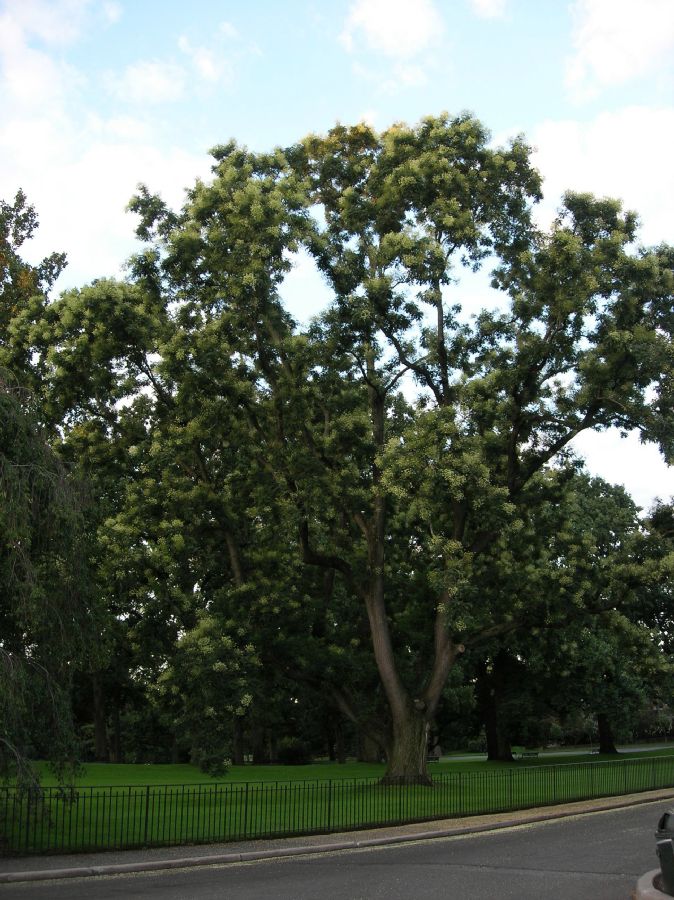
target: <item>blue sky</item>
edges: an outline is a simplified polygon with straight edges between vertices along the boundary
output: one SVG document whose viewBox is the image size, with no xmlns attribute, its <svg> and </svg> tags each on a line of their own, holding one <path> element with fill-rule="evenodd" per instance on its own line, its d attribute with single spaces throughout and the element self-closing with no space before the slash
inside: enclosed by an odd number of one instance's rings
<svg viewBox="0 0 674 900">
<path fill-rule="evenodd" d="M 289 0 L 285 2 L 212 0 L 0 0 L 0 196 L 8 200 L 22 186 L 40 214 L 41 230 L 30 251 L 34 257 L 57 249 L 66 251 L 70 264 L 59 286 L 64 288 L 106 275 L 119 275 L 123 262 L 134 249 L 133 219 L 124 208 L 139 181 L 178 205 L 184 188 L 209 172 L 208 148 L 232 137 L 256 150 L 294 142 L 310 131 L 324 131 L 338 120 L 348 124 L 364 119 L 380 130 L 397 121 L 413 122 L 428 114 L 470 110 L 489 127 L 496 143 L 522 131 L 535 149 L 534 159 L 544 176 L 546 197 L 537 215 L 545 225 L 566 188 L 618 196 L 641 214 L 643 242 L 674 241 L 672 146 L 674 142 L 674 0 Z M 640 504 L 674 493 L 674 474 L 661 463 L 654 448 L 640 448 L 635 437 L 621 442 L 614 434 L 580 438 L 578 445 L 596 473 L 626 484 Z M 304 259 L 288 282 L 288 302 L 300 318 L 325 302 L 325 288 Z M 465 289 L 470 304 L 480 304 L 479 282 Z"/>
</svg>

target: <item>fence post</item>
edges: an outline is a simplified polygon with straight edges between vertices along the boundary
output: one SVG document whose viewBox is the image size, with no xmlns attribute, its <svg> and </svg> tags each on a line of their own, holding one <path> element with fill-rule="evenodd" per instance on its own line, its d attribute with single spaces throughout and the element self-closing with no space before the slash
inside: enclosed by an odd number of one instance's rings
<svg viewBox="0 0 674 900">
<path fill-rule="evenodd" d="M 27 791 L 26 812 L 26 819 L 25 842 L 25 849 L 28 850 L 29 849 L 30 819 L 30 813 L 31 791 L 30 787 Z"/>
<path fill-rule="evenodd" d="M 328 792 L 327 815 L 327 832 L 331 832 L 332 808 L 332 778 L 328 782 Z"/>
<path fill-rule="evenodd" d="M 144 844 L 147 844 L 148 837 L 149 819 L 149 812 L 150 790 L 150 784 L 146 785 L 145 806 L 144 834 Z"/>
<path fill-rule="evenodd" d="M 244 812 L 243 823 L 242 838 L 245 839 L 247 832 L 248 806 L 248 802 L 249 782 L 245 782 L 244 805 Z"/>
</svg>

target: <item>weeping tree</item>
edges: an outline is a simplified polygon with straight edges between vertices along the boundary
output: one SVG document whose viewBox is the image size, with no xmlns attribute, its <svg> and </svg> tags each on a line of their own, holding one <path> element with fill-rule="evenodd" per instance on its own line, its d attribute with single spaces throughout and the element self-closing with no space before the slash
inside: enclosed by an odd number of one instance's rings
<svg viewBox="0 0 674 900">
<path fill-rule="evenodd" d="M 62 776 L 77 759 L 71 714 L 69 688 L 75 666 L 85 658 L 90 624 L 86 566 L 82 551 L 87 542 L 82 533 L 83 495 L 46 442 L 28 398 L 5 376 L 0 375 L 0 639 L 0 774 L 14 777 L 22 784 L 36 782 L 30 759 L 49 758 Z"/>
<path fill-rule="evenodd" d="M 47 412 L 39 363 L 21 336 L 25 323 L 40 321 L 54 283 L 66 263 L 63 254 L 53 254 L 33 266 L 21 258 L 22 244 L 32 236 L 38 224 L 36 212 L 20 191 L 12 203 L 0 202 L 0 525 L 0 776 L 16 778 L 19 785 L 35 787 L 38 779 L 30 761 L 39 758 L 50 760 L 62 779 L 77 761 L 71 706 L 70 687 L 75 669 L 86 665 L 98 626 L 95 598 L 91 588 L 88 558 L 92 546 L 86 525 L 89 497 L 83 483 L 74 477 L 54 447 L 58 442 L 55 424 Z"/>
</svg>

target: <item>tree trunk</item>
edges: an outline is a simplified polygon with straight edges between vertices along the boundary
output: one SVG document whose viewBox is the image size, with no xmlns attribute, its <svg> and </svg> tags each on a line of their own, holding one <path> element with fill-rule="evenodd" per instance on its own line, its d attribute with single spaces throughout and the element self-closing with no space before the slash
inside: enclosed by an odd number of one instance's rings
<svg viewBox="0 0 674 900">
<path fill-rule="evenodd" d="M 115 704 L 112 715 L 112 723 L 113 731 L 111 751 L 110 756 L 113 763 L 122 763 L 122 752 L 121 721 L 119 705 Z"/>
<path fill-rule="evenodd" d="M 381 784 L 417 784 L 428 785 L 433 784 L 427 772 L 427 749 L 429 724 L 422 712 L 412 707 L 407 709 L 407 714 L 394 721 L 392 740 L 387 753 L 387 769 Z"/>
<path fill-rule="evenodd" d="M 325 736 L 326 746 L 329 762 L 336 762 L 336 745 L 334 733 L 328 728 Z"/>
<path fill-rule="evenodd" d="M 358 762 L 377 763 L 382 761 L 382 747 L 369 735 L 362 732 L 358 732 Z"/>
<path fill-rule="evenodd" d="M 504 729 L 499 716 L 500 685 L 502 680 L 498 664 L 499 660 L 498 655 L 494 662 L 493 672 L 489 673 L 485 664 L 481 665 L 478 674 L 477 689 L 478 699 L 481 715 L 485 728 L 488 760 L 512 762 L 513 758 L 510 740 Z"/>
<path fill-rule="evenodd" d="M 235 714 L 233 724 L 232 762 L 235 765 L 244 765 L 244 745 L 243 724 L 242 717 Z"/>
<path fill-rule="evenodd" d="M 92 676 L 94 727 L 94 755 L 97 762 L 108 762 L 108 748 L 105 707 L 103 688 L 100 673 L 95 671 Z"/>
<path fill-rule="evenodd" d="M 605 713 L 598 713 L 597 717 L 599 744 L 599 754 L 618 754 L 615 744 L 611 725 Z"/>
<path fill-rule="evenodd" d="M 512 748 L 509 740 L 502 731 L 499 725 L 496 705 L 494 703 L 483 712 L 486 739 L 488 760 L 493 761 L 504 761 L 509 762 L 513 761 Z"/>
<path fill-rule="evenodd" d="M 251 737 L 252 749 L 252 760 L 253 764 L 258 765 L 269 763 L 269 758 L 263 729 L 258 726 L 253 726 Z"/>
<path fill-rule="evenodd" d="M 350 565 L 340 557 L 318 553 L 310 545 L 308 519 L 304 518 L 300 526 L 300 545 L 304 562 L 324 566 L 342 572 L 365 604 L 375 661 L 389 709 L 392 726 L 386 741 L 387 768 L 382 784 L 432 784 L 427 772 L 427 746 L 429 729 L 450 670 L 457 655 L 465 649 L 461 644 L 454 645 L 448 631 L 447 612 L 448 594 L 439 599 L 436 612 L 434 658 L 426 684 L 417 692 L 410 694 L 404 685 L 397 667 L 386 606 L 386 526 L 387 506 L 386 491 L 382 483 L 382 472 L 377 453 L 385 447 L 386 413 L 386 394 L 391 385 L 385 386 L 375 366 L 376 353 L 370 345 L 365 352 L 368 391 L 373 443 L 376 452 L 372 459 L 372 504 L 369 518 L 360 510 L 353 513 L 353 519 L 366 540 L 368 561 L 366 583 L 358 582 Z M 455 529 L 454 539 L 460 539 L 465 515 L 458 518 L 460 528 Z"/>
<path fill-rule="evenodd" d="M 346 764 L 346 746 L 343 726 L 341 722 L 336 725 L 335 744 L 335 751 L 338 764 Z"/>
</svg>

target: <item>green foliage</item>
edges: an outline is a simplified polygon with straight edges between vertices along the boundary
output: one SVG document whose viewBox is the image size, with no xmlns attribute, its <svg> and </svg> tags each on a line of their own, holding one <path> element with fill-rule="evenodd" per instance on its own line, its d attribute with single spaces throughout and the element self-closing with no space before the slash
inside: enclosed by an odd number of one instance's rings
<svg viewBox="0 0 674 900">
<path fill-rule="evenodd" d="M 179 638 L 170 663 L 161 674 L 156 687 L 157 701 L 161 710 L 170 717 L 171 732 L 191 742 L 193 761 L 210 775 L 224 774 L 231 763 L 234 717 L 245 717 L 255 700 L 252 690 L 259 659 L 252 644 L 242 645 L 242 630 L 230 626 L 229 633 L 223 623 L 204 613 L 199 616 L 197 625 Z"/>
<path fill-rule="evenodd" d="M 73 664 L 84 657 L 89 627 L 86 566 L 77 548 L 81 525 L 81 496 L 48 445 L 26 397 L 0 375 L 0 630 L 0 774 L 4 777 L 18 773 L 25 782 L 34 778 L 28 759 L 44 753 L 61 767 L 74 760 L 74 737 L 71 729 L 68 688 Z"/>
<path fill-rule="evenodd" d="M 35 389 L 34 372 L 34 362 L 23 340 L 21 323 L 25 317 L 39 318 L 44 312 L 48 293 L 66 264 L 65 255 L 54 253 L 44 259 L 35 267 L 22 260 L 20 250 L 24 243 L 32 237 L 38 226 L 38 219 L 34 208 L 28 204 L 25 194 L 19 189 L 12 204 L 0 199 L 0 295 L 2 299 L 0 306 L 0 369 L 10 370 L 23 385 Z"/>
<path fill-rule="evenodd" d="M 544 635 L 563 635 L 551 658 L 582 687 L 588 704 L 607 702 L 589 689 L 602 660 L 613 659 L 611 703 L 623 691 L 640 698 L 671 633 L 663 576 L 671 577 L 671 555 L 655 521 L 643 530 L 627 497 L 584 476 L 568 450 L 577 434 L 588 428 L 634 429 L 672 456 L 672 250 L 636 246 L 636 217 L 614 201 L 571 192 L 548 232 L 535 229 L 530 210 L 540 198 L 540 180 L 522 138 L 497 149 L 483 125 L 469 115 L 441 116 L 377 133 L 365 125 L 341 127 L 259 155 L 232 143 L 214 149 L 213 178 L 196 184 L 177 213 L 143 187 L 131 202 L 146 249 L 131 262 L 128 284 L 103 280 L 51 302 L 26 296 L 11 312 L 2 357 L 31 376 L 54 444 L 89 486 L 96 503 L 86 520 L 96 590 L 109 613 L 96 651 L 108 690 L 125 715 L 143 702 L 177 740 L 178 749 L 217 759 L 316 730 L 306 710 L 314 703 L 324 723 L 340 713 L 388 753 L 391 777 L 423 777 L 423 746 L 454 666 L 469 678 L 502 653 L 532 673 L 542 670 Z M 279 290 L 299 250 L 310 253 L 332 292 L 332 304 L 301 330 L 280 303 Z M 460 270 L 488 265 L 504 306 L 467 320 L 454 296 Z M 510 718 L 527 706 L 532 720 L 540 708 L 536 698 L 517 701 L 513 693 Z M 616 660 L 626 652 L 641 660 L 636 681 Z M 3 214 L 20 221 L 21 200 Z M 456 715 L 474 715 L 466 697 Z"/>
<path fill-rule="evenodd" d="M 28 761 L 38 755 L 50 759 L 62 779 L 76 761 L 75 740 L 72 727 L 69 689 L 74 668 L 85 660 L 96 619 L 86 550 L 88 543 L 84 525 L 88 498 L 84 485 L 73 477 L 49 442 L 54 432 L 41 400 L 40 368 L 23 339 L 23 321 L 42 315 L 47 306 L 49 290 L 65 264 L 65 256 L 54 254 L 33 267 L 22 260 L 19 250 L 38 225 L 34 210 L 20 191 L 12 205 L 0 201 L 0 490 L 0 777 L 17 776 L 20 782 L 35 788 L 35 771 Z"/>
</svg>

